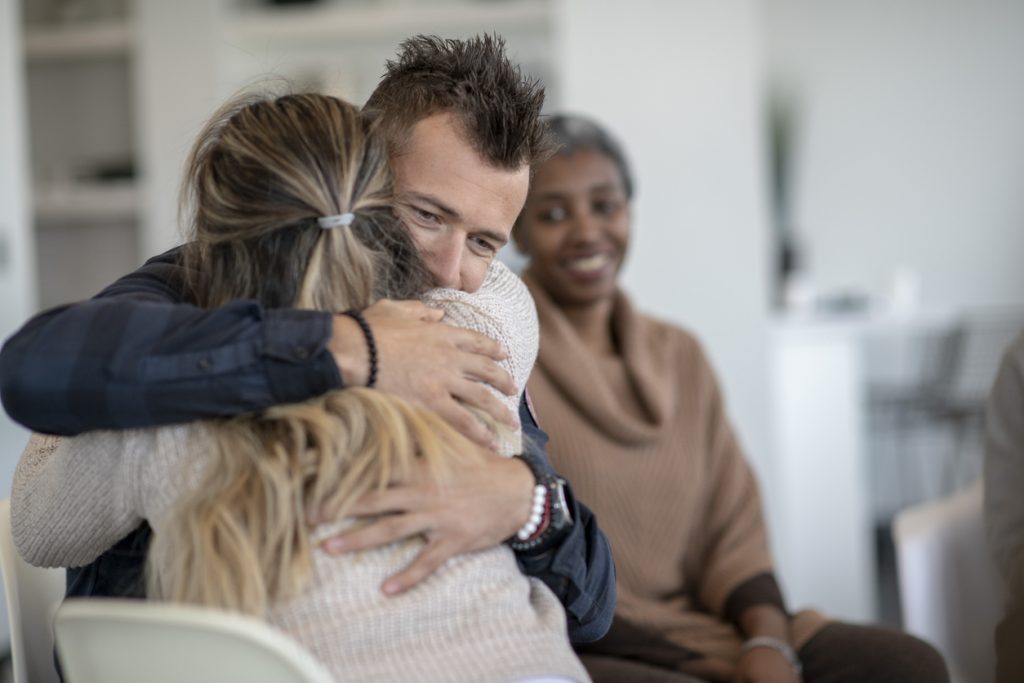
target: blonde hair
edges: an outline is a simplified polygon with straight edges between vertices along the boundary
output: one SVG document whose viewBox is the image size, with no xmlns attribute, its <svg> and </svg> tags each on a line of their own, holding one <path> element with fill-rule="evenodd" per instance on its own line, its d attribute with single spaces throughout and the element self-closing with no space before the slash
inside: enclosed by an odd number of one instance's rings
<svg viewBox="0 0 1024 683">
<path fill-rule="evenodd" d="M 363 307 L 380 297 L 411 298 L 428 288 L 431 280 L 407 232 L 392 213 L 392 183 L 384 144 L 371 125 L 354 106 L 334 97 L 315 94 L 294 94 L 274 98 L 263 94 L 247 94 L 229 101 L 206 123 L 188 159 L 181 203 L 187 218 L 189 241 L 184 256 L 187 289 L 197 305 L 212 309 L 238 298 L 254 299 L 268 307 L 294 307 L 339 311 L 354 306 Z M 355 220 L 346 228 L 321 229 L 317 218 L 352 212 Z"/>
<path fill-rule="evenodd" d="M 228 102 L 205 127 L 191 153 L 183 196 L 189 211 L 193 242 L 185 248 L 186 284 L 197 305 L 213 308 L 237 298 L 251 298 L 268 307 L 288 306 L 329 311 L 365 307 L 381 296 L 415 296 L 430 282 L 407 234 L 391 213 L 391 180 L 382 143 L 354 106 L 332 97 L 309 94 L 279 97 L 247 96 Z M 151 542 L 147 565 L 148 595 L 154 599 L 203 604 L 262 616 L 269 606 L 299 594 L 309 581 L 312 563 L 310 515 L 329 510 L 340 519 L 359 496 L 421 472 L 441 482 L 451 467 L 479 459 L 478 452 L 440 417 L 383 392 L 351 388 L 307 401 L 212 423 L 199 482 L 177 500 Z M 356 216 L 350 227 L 321 230 L 316 218 L 347 212 Z"/>
<path fill-rule="evenodd" d="M 233 418 L 216 427 L 201 484 L 179 499 L 165 525 L 156 533 L 149 553 L 149 596 L 158 599 L 214 606 L 260 616 L 271 606 L 300 594 L 310 579 L 313 545 L 309 520 L 328 510 L 337 519 L 344 518 L 351 504 L 364 494 L 413 477 L 417 463 L 440 481 L 452 467 L 472 463 L 477 451 L 466 447 L 466 440 L 436 414 L 379 391 L 357 388 L 331 393 L 305 403 L 271 408 L 257 418 Z"/>
</svg>

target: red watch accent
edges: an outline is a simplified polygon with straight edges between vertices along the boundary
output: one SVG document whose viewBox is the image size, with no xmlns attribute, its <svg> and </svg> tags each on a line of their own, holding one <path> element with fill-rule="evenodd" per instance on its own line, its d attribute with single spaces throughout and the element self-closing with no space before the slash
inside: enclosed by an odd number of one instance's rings
<svg viewBox="0 0 1024 683">
<path fill-rule="evenodd" d="M 544 513 L 536 531 L 531 536 L 524 540 L 526 544 L 540 537 L 547 529 L 550 523 L 551 517 L 551 508 L 552 502 L 550 494 L 545 497 L 545 506 Z"/>
</svg>

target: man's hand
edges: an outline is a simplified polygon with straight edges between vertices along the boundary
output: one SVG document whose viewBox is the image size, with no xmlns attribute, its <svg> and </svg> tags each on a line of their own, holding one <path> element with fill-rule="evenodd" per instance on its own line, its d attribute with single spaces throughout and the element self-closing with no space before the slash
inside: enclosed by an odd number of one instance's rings
<svg viewBox="0 0 1024 683">
<path fill-rule="evenodd" d="M 378 388 L 395 394 L 414 404 L 433 410 L 469 439 L 483 446 L 493 447 L 494 436 L 465 406 L 472 406 L 490 415 L 498 422 L 517 427 L 517 419 L 483 384 L 489 384 L 509 396 L 515 393 L 515 386 L 509 374 L 494 361 L 505 358 L 505 353 L 498 342 L 476 332 L 439 323 L 444 314 L 419 302 L 381 300 L 362 312 L 372 330 L 378 351 Z M 368 375 L 368 351 L 361 331 L 353 319 L 340 315 L 334 317 L 334 328 L 329 347 L 347 385 L 360 386 L 366 383 Z"/>
<path fill-rule="evenodd" d="M 770 648 L 759 647 L 750 649 L 742 655 L 736 668 L 735 683 L 801 683 L 801 678 L 787 659 L 779 652 Z"/>
<path fill-rule="evenodd" d="M 429 576 L 451 557 L 468 552 L 490 548 L 506 540 L 525 524 L 531 513 L 534 478 L 527 465 L 517 458 L 504 458 L 488 453 L 481 464 L 456 468 L 443 484 L 424 481 L 403 484 L 365 496 L 348 513 L 354 516 L 387 515 L 362 528 L 325 540 L 322 545 L 331 554 L 374 548 L 422 534 L 428 542 L 411 564 L 398 574 L 388 578 L 382 586 L 383 593 L 394 595 L 407 590 Z"/>
</svg>

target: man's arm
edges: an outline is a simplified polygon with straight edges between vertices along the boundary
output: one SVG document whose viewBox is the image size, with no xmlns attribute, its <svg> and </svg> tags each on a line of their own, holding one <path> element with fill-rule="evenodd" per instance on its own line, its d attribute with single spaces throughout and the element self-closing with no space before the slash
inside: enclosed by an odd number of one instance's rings
<svg viewBox="0 0 1024 683">
<path fill-rule="evenodd" d="M 426 538 L 425 548 L 403 571 L 385 581 L 381 589 L 388 594 L 404 592 L 429 576 L 450 558 L 460 554 L 492 547 L 511 537 L 529 517 L 535 476 L 520 458 L 490 457 L 482 465 L 457 469 L 442 491 L 435 484 L 407 484 L 366 495 L 350 512 L 356 516 L 383 515 L 378 521 L 323 542 L 328 553 L 353 552 L 384 545 L 421 534 Z M 598 527 L 594 515 L 575 499 L 567 486 L 565 496 L 575 523 L 556 545 L 540 553 L 521 552 L 516 555 L 523 572 L 544 581 L 565 606 L 570 638 L 578 643 L 596 640 L 606 633 L 611 624 L 616 595 L 614 566 L 608 541 Z M 544 449 L 548 438 L 535 422 L 524 400 L 520 404 L 520 417 L 528 452 L 523 455 L 546 472 L 552 470 Z"/>
<path fill-rule="evenodd" d="M 616 602 L 615 568 L 609 544 L 592 512 L 575 498 L 569 484 L 565 488 L 566 498 L 574 523 L 567 534 L 557 546 L 539 554 L 532 554 L 528 551 L 517 553 L 517 559 L 524 573 L 540 579 L 553 591 L 566 608 L 570 639 L 574 643 L 592 642 L 604 636 L 610 628 Z M 526 456 L 543 469 L 554 472 L 546 455 L 547 435 L 540 429 L 524 399 L 520 406 L 520 418 L 523 425 L 524 443 L 528 444 Z"/>
<path fill-rule="evenodd" d="M 117 281 L 93 299 L 39 313 L 6 342 L 0 354 L 0 395 L 11 418 L 36 432 L 71 436 L 90 430 L 154 426 L 259 410 L 273 405 L 304 400 L 343 386 L 342 375 L 358 385 L 367 375 L 365 341 L 354 320 L 324 312 L 289 309 L 266 309 L 252 301 L 236 301 L 216 310 L 203 310 L 184 301 L 178 249 L 149 260 L 143 267 Z M 438 314 L 416 302 L 380 302 L 366 310 L 380 353 L 380 386 L 415 402 L 439 406 L 438 412 L 471 438 L 486 444 L 488 436 L 456 398 L 508 422 L 512 418 L 477 380 L 508 391 L 512 381 L 491 359 L 502 357 L 499 345 L 482 335 L 437 323 Z"/>
<path fill-rule="evenodd" d="M 341 385 L 340 375 L 325 345 L 331 333 L 331 315 L 320 312 L 285 310 L 269 311 L 250 301 L 238 301 L 216 310 L 202 310 L 183 301 L 178 249 L 149 260 L 144 266 L 114 283 L 92 300 L 52 309 L 36 316 L 6 342 L 0 355 L 0 389 L 5 409 L 13 419 L 34 431 L 71 436 L 88 430 L 149 426 L 256 410 L 275 403 L 300 400 Z"/>
</svg>

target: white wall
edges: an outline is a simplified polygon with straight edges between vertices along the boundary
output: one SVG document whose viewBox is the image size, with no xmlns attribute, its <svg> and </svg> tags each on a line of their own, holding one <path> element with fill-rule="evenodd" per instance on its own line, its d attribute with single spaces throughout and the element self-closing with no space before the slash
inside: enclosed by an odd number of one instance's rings
<svg viewBox="0 0 1024 683">
<path fill-rule="evenodd" d="M 561 66 L 562 102 L 567 111 L 589 114 L 608 125 L 624 141 L 637 177 L 633 240 L 623 285 L 643 309 L 696 331 L 707 347 L 723 383 L 732 416 L 749 455 L 765 477 L 769 458 L 767 442 L 765 328 L 768 303 L 767 236 L 760 114 L 760 15 L 755 0 L 633 0 L 566 0 L 562 3 L 556 56 Z"/>
<path fill-rule="evenodd" d="M 0 263 L 0 337 L 6 339 L 27 317 L 34 305 L 35 294 L 32 287 L 34 259 L 28 208 L 28 165 L 24 143 L 26 130 L 20 105 L 24 100 L 24 91 L 19 6 L 18 0 L 0 0 Z M 0 412 L 0 498 L 8 498 L 15 465 L 27 439 L 27 432 L 14 424 Z M 6 643 L 9 636 L 6 611 L 0 596 L 0 643 Z"/>
<path fill-rule="evenodd" d="M 881 294 L 894 269 L 906 263 L 919 272 L 924 302 L 962 306 L 1024 302 L 1024 124 L 1024 4 L 1018 0 L 850 0 L 835 3 L 816 0 L 765 0 L 771 79 L 796 94 L 803 127 L 797 150 L 796 224 L 805 234 L 814 279 L 822 289 L 852 289 Z"/>
<path fill-rule="evenodd" d="M 139 36 L 135 77 L 138 144 L 143 184 L 143 203 L 140 248 L 144 258 L 158 254 L 183 241 L 178 220 L 178 192 L 182 179 L 187 155 L 202 126 L 224 100 L 218 89 L 219 82 L 217 40 L 220 29 L 222 3 L 208 0 L 136 0 L 135 13 Z"/>
</svg>

